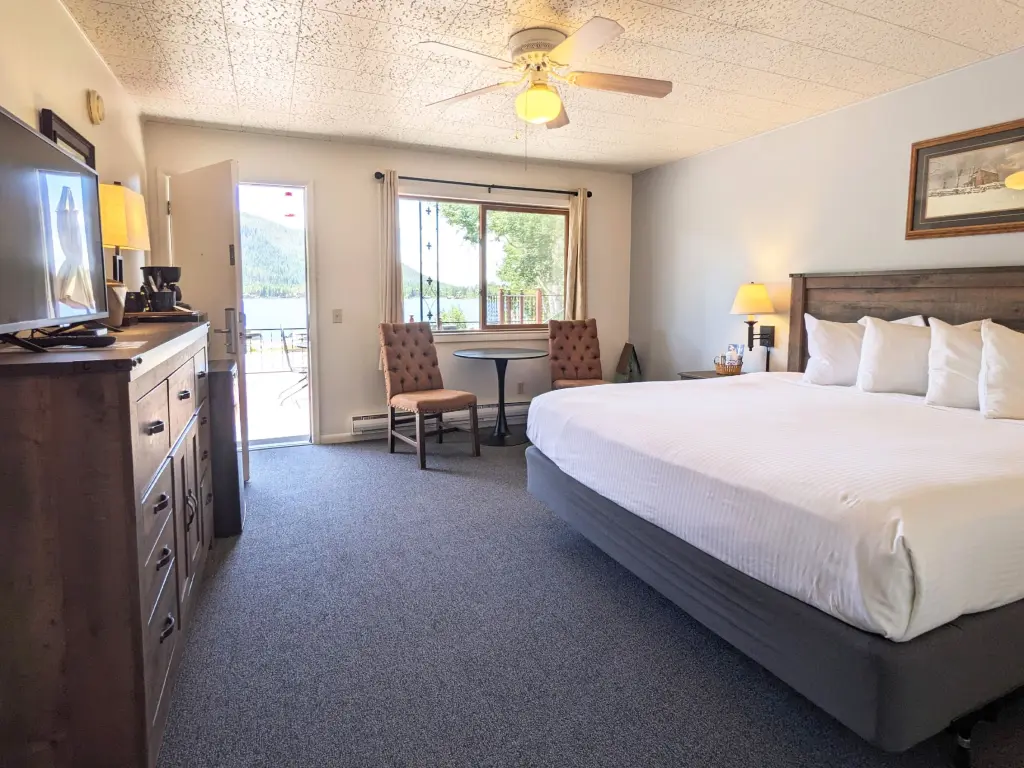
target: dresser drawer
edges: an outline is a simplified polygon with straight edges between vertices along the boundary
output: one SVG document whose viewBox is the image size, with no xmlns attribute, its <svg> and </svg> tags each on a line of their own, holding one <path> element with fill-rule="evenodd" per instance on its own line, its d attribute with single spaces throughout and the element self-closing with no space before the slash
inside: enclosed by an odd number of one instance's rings
<svg viewBox="0 0 1024 768">
<path fill-rule="evenodd" d="M 175 592 L 177 588 L 173 574 L 175 563 L 175 528 L 171 517 L 167 516 L 164 521 L 164 525 L 151 549 L 145 557 L 145 561 L 140 568 L 140 596 L 143 620 L 148 623 L 154 615 L 161 593 L 161 589 L 166 587 Z"/>
<path fill-rule="evenodd" d="M 140 505 L 138 518 L 136 523 L 140 555 L 145 557 L 152 548 L 154 539 L 170 515 L 173 502 L 173 468 L 171 460 L 165 460 L 153 485 L 147 492 Z"/>
<path fill-rule="evenodd" d="M 198 406 L 195 377 L 194 360 L 190 359 L 168 378 L 170 408 L 171 442 L 175 442 L 182 433 Z"/>
<path fill-rule="evenodd" d="M 171 445 L 171 431 L 168 401 L 168 382 L 163 381 L 135 403 L 137 428 L 136 452 L 134 457 L 136 489 L 140 494 L 147 488 L 161 463 L 166 457 Z"/>
<path fill-rule="evenodd" d="M 208 371 L 207 352 L 205 348 L 198 353 L 193 358 L 196 380 L 197 403 L 202 403 L 207 399 L 208 393 Z"/>
<path fill-rule="evenodd" d="M 177 595 L 175 573 L 176 563 L 172 563 L 167 567 L 168 575 L 164 582 L 154 611 L 144 632 L 144 668 L 148 722 L 151 726 L 156 721 L 162 705 L 166 707 L 165 697 L 169 696 L 168 676 L 176 644 L 181 636 L 178 617 Z"/>
</svg>

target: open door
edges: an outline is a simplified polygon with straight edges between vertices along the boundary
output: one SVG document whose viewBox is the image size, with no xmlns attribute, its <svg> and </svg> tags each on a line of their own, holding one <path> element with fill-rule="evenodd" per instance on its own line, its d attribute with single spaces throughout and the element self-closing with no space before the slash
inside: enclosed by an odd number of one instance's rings
<svg viewBox="0 0 1024 768">
<path fill-rule="evenodd" d="M 242 279 L 239 218 L 237 162 L 230 160 L 184 173 L 169 175 L 168 182 L 171 263 L 182 268 L 180 284 L 183 302 L 208 315 L 213 330 L 209 348 L 211 359 L 230 359 L 236 361 L 238 373 L 239 423 L 244 480 L 249 481 L 249 450 L 244 343 L 246 330 L 242 299 Z"/>
</svg>

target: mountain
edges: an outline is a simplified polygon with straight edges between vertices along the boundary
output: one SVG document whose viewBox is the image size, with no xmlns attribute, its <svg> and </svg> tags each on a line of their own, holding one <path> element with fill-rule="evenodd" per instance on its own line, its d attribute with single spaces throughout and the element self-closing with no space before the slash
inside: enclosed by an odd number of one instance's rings
<svg viewBox="0 0 1024 768">
<path fill-rule="evenodd" d="M 259 216 L 242 212 L 240 220 L 244 295 L 248 298 L 265 297 L 286 298 L 303 296 L 305 292 L 305 232 Z"/>
</svg>

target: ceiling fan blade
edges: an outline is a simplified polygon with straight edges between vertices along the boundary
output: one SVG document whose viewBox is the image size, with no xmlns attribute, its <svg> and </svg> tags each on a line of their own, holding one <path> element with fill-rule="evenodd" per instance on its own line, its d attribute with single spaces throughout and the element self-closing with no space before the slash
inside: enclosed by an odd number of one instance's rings
<svg viewBox="0 0 1024 768">
<path fill-rule="evenodd" d="M 673 84 L 668 81 L 621 75 L 586 72 L 572 72 L 567 76 L 570 83 L 583 88 L 624 93 L 647 97 L 663 98 L 672 92 Z"/>
<path fill-rule="evenodd" d="M 555 129 L 563 127 L 569 124 L 569 119 L 563 103 L 562 107 L 557 117 L 546 123 L 546 128 L 551 129 Z"/>
<path fill-rule="evenodd" d="M 464 93 L 442 100 L 425 105 L 425 107 L 432 107 L 442 105 L 452 104 L 506 88 L 519 85 L 521 81 L 512 81 L 500 83 Z"/>
<path fill-rule="evenodd" d="M 615 21 L 598 16 L 592 19 L 550 51 L 549 58 L 556 63 L 563 65 L 570 65 L 585 58 L 591 53 L 616 38 L 624 32 L 624 28 Z"/>
<path fill-rule="evenodd" d="M 513 62 L 434 41 L 420 42 L 417 47 L 425 51 L 464 59 L 482 67 L 505 69 L 513 67 Z"/>
</svg>

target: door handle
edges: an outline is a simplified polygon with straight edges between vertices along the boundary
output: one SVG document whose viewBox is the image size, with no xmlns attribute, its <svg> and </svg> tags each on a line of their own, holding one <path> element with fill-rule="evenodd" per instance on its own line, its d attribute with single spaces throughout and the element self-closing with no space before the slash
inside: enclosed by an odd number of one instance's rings
<svg viewBox="0 0 1024 768">
<path fill-rule="evenodd" d="M 225 342 L 227 353 L 231 355 L 237 354 L 237 343 L 239 335 L 239 324 L 237 314 L 234 307 L 225 308 L 225 328 L 221 329 L 213 329 L 214 333 L 226 334 Z"/>
</svg>

